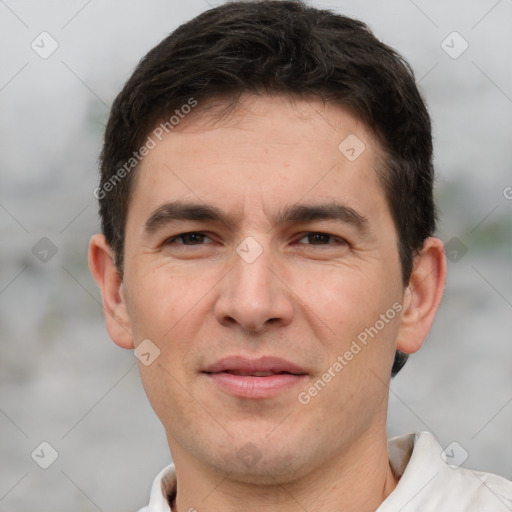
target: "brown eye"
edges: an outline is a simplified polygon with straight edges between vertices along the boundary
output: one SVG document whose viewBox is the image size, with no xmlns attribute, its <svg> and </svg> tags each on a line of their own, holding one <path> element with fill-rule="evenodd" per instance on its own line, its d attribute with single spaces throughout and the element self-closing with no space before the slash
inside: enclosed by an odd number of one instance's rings
<svg viewBox="0 0 512 512">
<path fill-rule="evenodd" d="M 165 242 L 167 244 L 176 243 L 179 245 L 202 245 L 205 239 L 210 239 L 206 235 L 201 233 L 195 232 L 190 232 L 188 233 L 183 233 L 179 235 L 175 236 L 171 238 Z M 181 239 L 182 242 L 177 242 L 175 241 Z"/>
<path fill-rule="evenodd" d="M 309 245 L 331 245 L 328 241 L 333 240 L 339 243 L 347 243 L 342 239 L 325 233 L 317 232 L 311 232 L 303 236 L 299 241 L 299 242 L 307 238 Z"/>
</svg>

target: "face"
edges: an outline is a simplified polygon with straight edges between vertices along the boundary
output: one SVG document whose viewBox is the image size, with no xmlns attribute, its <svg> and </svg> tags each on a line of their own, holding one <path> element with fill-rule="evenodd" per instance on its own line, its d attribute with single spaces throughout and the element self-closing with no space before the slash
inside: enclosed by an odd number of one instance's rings
<svg viewBox="0 0 512 512">
<path fill-rule="evenodd" d="M 151 365 L 140 364 L 141 376 L 150 402 L 165 427 L 174 459 L 200 462 L 251 482 L 270 473 L 284 481 L 349 450 L 364 438 L 384 429 L 389 377 L 399 332 L 404 294 L 395 228 L 377 172 L 379 148 L 369 130 L 343 107 L 312 100 L 244 96 L 242 106 L 220 120 L 197 115 L 183 121 L 178 130 L 169 133 L 146 155 L 136 175 L 126 226 L 124 275 L 121 296 L 126 305 L 130 335 L 136 346 L 148 338 L 161 352 Z"/>
</svg>

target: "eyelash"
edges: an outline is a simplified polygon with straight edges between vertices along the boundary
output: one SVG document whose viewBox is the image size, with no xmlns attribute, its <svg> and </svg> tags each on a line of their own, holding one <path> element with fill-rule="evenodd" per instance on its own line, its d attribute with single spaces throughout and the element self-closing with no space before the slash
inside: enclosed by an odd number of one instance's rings
<svg viewBox="0 0 512 512">
<path fill-rule="evenodd" d="M 206 234 L 199 232 L 186 232 L 172 237 L 168 239 L 164 242 L 164 246 L 165 245 L 173 244 L 176 239 L 182 238 L 188 235 L 199 235 L 203 237 L 210 238 Z M 343 245 L 348 245 L 348 242 L 344 239 L 327 233 L 321 232 L 308 232 L 302 236 L 299 240 L 301 240 L 305 237 L 312 235 L 321 235 L 329 237 L 331 239 L 337 239 L 339 244 L 340 243 Z M 179 245 L 188 246 L 188 247 L 196 245 L 205 245 L 203 244 L 177 244 Z M 309 245 L 318 246 L 329 245 L 333 244 L 306 244 Z"/>
</svg>

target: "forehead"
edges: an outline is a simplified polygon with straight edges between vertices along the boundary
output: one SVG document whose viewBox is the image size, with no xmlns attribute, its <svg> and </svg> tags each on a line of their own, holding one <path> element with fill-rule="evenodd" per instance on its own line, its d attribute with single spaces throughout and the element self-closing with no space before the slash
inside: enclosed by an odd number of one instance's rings
<svg viewBox="0 0 512 512">
<path fill-rule="evenodd" d="M 377 174 L 381 152 L 373 134 L 348 108 L 316 98 L 304 98 L 276 95 L 255 96 L 247 94 L 242 96 L 235 105 L 220 101 L 199 102 L 192 113 L 186 116 L 168 134 L 157 126 L 149 135 L 154 141 L 154 147 L 143 159 L 135 176 L 132 193 L 133 198 L 140 197 L 155 204 L 183 198 L 206 199 L 242 212 L 244 204 L 259 204 L 259 209 L 270 213 L 276 205 L 298 202 L 301 198 L 316 202 L 320 199 L 349 200 L 356 206 L 359 199 L 354 194 L 355 189 L 362 187 L 380 203 L 384 197 Z"/>
<path fill-rule="evenodd" d="M 324 140 L 326 144 L 338 141 L 340 135 L 357 132 L 372 145 L 377 145 L 373 135 L 350 107 L 319 96 L 313 96 L 278 94 L 262 94 L 244 93 L 237 97 L 227 95 L 198 101 L 198 105 L 188 115 L 183 115 L 172 128 L 172 133 L 192 136 L 196 135 L 216 137 L 227 130 L 240 132 L 240 137 L 254 138 L 256 133 L 260 144 L 292 142 L 298 137 L 306 137 L 317 142 Z M 318 137 L 311 132 L 313 128 Z M 156 130 L 163 124 L 156 125 Z"/>
</svg>

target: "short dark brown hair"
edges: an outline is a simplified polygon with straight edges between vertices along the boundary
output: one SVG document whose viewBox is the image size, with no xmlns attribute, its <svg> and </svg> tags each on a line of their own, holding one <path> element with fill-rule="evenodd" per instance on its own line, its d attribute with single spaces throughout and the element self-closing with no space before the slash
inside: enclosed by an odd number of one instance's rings
<svg viewBox="0 0 512 512">
<path fill-rule="evenodd" d="M 104 143 L 100 159 L 101 179 L 95 194 L 99 200 L 102 230 L 113 251 L 117 268 L 122 276 L 125 227 L 133 177 L 149 134 L 159 122 L 168 130 L 173 129 L 172 117 L 181 117 L 185 106 L 201 109 L 201 101 L 222 96 L 235 104 L 242 93 L 267 94 L 322 98 L 350 108 L 375 136 L 386 159 L 379 174 L 398 235 L 403 284 L 407 284 L 411 274 L 414 256 L 435 229 L 436 216 L 433 198 L 433 177 L 431 122 L 426 106 L 416 85 L 412 69 L 396 51 L 378 40 L 364 23 L 332 12 L 311 7 L 300 1 L 262 1 L 234 1 L 206 11 L 179 27 L 156 46 L 142 59 L 113 103 L 106 129 Z M 406 362 L 407 355 L 397 351 L 392 371 L 394 376 Z"/>
</svg>

